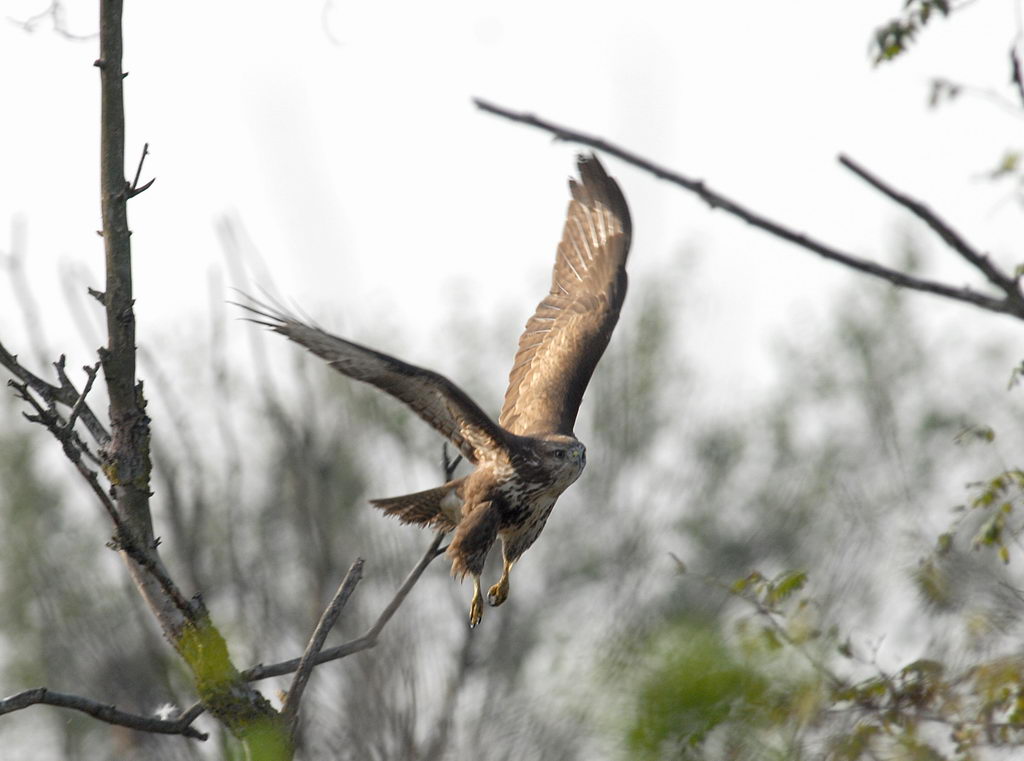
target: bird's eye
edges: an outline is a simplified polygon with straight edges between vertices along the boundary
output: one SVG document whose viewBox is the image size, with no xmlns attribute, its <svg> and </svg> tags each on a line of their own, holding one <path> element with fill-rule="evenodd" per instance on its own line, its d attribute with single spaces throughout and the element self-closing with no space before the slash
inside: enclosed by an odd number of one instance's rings
<svg viewBox="0 0 1024 761">
<path fill-rule="evenodd" d="M 556 458 L 560 459 L 564 459 L 565 455 L 565 454 L 564 450 L 555 450 L 554 455 Z"/>
</svg>

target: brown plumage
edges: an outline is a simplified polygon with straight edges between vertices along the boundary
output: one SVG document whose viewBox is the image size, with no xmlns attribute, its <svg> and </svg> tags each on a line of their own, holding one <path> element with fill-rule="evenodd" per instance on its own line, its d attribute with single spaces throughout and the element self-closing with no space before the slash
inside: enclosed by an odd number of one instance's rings
<svg viewBox="0 0 1024 761">
<path fill-rule="evenodd" d="M 572 432 L 585 389 L 614 329 L 626 293 L 627 279 L 625 269 L 631 234 L 629 211 L 620 189 L 593 155 L 578 158 L 580 181 L 570 180 L 571 201 L 556 258 L 550 291 L 540 303 L 521 336 L 499 420 L 496 424 L 471 398 L 444 376 L 329 334 L 279 309 L 254 301 L 245 308 L 262 318 L 254 320 L 306 347 L 344 375 L 374 385 L 402 401 L 451 442 L 475 468 L 470 474 L 435 488 L 395 498 L 370 500 L 373 505 L 402 521 L 455 532 L 447 550 L 455 576 L 473 576 L 474 593 L 470 611 L 470 626 L 478 624 L 483 612 L 480 578 L 487 555 L 498 536 L 502 541 L 504 568 L 499 582 L 489 589 L 489 604 L 500 605 L 508 595 L 510 568 L 538 537 L 559 495 L 579 476 L 585 465 L 585 449 Z"/>
</svg>

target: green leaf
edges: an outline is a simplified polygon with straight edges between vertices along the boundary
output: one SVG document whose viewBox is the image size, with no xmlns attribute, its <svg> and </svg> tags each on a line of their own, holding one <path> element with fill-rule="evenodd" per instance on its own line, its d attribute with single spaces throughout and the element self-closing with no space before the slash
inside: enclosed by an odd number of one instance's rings
<svg viewBox="0 0 1024 761">
<path fill-rule="evenodd" d="M 761 635 L 762 641 L 769 651 L 776 651 L 781 650 L 784 646 L 777 633 L 772 627 L 767 626 L 762 629 Z"/>
<path fill-rule="evenodd" d="M 773 583 L 772 598 L 773 602 L 782 602 L 804 587 L 808 579 L 808 574 L 804 571 L 790 571 L 779 576 Z"/>
<path fill-rule="evenodd" d="M 928 558 L 920 563 L 913 576 L 919 593 L 926 603 L 940 610 L 946 610 L 951 608 L 955 601 L 953 586 L 946 569 L 932 558 Z"/>
<path fill-rule="evenodd" d="M 975 548 L 982 546 L 990 546 L 1002 544 L 1002 533 L 1004 525 L 1005 513 L 997 513 L 982 525 L 974 539 L 974 544 Z"/>
<path fill-rule="evenodd" d="M 830 758 L 836 759 L 836 761 L 857 761 L 871 752 L 873 740 L 880 734 L 881 730 L 876 724 L 862 724 L 851 733 L 837 737 L 832 743 Z"/>
<path fill-rule="evenodd" d="M 722 637 L 713 630 L 686 622 L 675 625 L 650 640 L 647 646 L 653 657 L 647 675 L 637 687 L 634 699 L 633 719 L 627 732 L 627 743 L 634 759 L 661 759 L 666 747 L 687 748 L 699 747 L 709 731 L 734 716 L 746 714 L 764 704 L 769 682 L 755 670 L 736 661 Z"/>
<path fill-rule="evenodd" d="M 1005 151 L 998 164 L 989 173 L 989 179 L 995 180 L 1010 175 L 1017 174 L 1019 170 L 1021 155 L 1020 151 Z"/>
</svg>

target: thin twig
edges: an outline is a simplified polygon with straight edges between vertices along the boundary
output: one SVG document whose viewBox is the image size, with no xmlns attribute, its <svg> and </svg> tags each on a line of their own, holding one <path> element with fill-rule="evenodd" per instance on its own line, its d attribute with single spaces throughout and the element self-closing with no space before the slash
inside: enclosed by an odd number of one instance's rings
<svg viewBox="0 0 1024 761">
<path fill-rule="evenodd" d="M 45 410 L 30 393 L 28 384 L 12 380 L 8 380 L 8 386 L 15 389 L 20 397 L 34 409 L 36 414 L 23 413 L 24 417 L 31 422 L 42 424 L 61 443 L 67 457 L 91 485 L 104 507 L 113 519 L 116 515 L 113 504 L 109 497 L 99 484 L 97 474 L 86 466 L 81 459 L 82 454 L 89 454 L 84 448 L 84 444 L 77 436 L 62 420 L 52 402 Z M 120 526 L 119 521 L 115 520 L 115 525 Z"/>
<path fill-rule="evenodd" d="M 55 364 L 61 384 L 59 387 L 46 382 L 23 366 L 16 355 L 12 354 L 0 342 L 0 364 L 7 368 L 12 374 L 26 384 L 48 404 L 59 403 L 71 409 L 80 401 L 81 395 L 64 372 L 63 358 Z M 103 446 L 110 442 L 110 434 L 92 411 L 87 404 L 83 404 L 78 415 L 96 443 Z"/>
<path fill-rule="evenodd" d="M 364 560 L 358 557 L 349 569 L 330 603 L 323 612 L 298 666 L 291 686 L 284 701 L 281 712 L 290 729 L 290 733 L 294 738 L 298 723 L 298 712 L 301 699 L 307 683 L 328 635 L 332 629 L 358 583 L 362 579 Z"/>
<path fill-rule="evenodd" d="M 34 33 L 40 22 L 47 18 L 51 19 L 54 32 L 69 40 L 78 41 L 88 41 L 96 38 L 96 33 L 82 35 L 69 31 L 65 21 L 63 4 L 57 0 L 52 0 L 46 9 L 23 20 L 8 17 L 8 21 L 29 33 Z"/>
<path fill-rule="evenodd" d="M 970 264 L 978 270 L 994 285 L 1007 294 L 1008 299 L 1020 302 L 1022 298 L 1016 279 L 1009 276 L 994 265 L 987 256 L 979 252 L 972 246 L 944 220 L 924 204 L 895 189 L 845 155 L 840 155 L 839 160 L 841 164 L 860 177 L 873 187 L 911 212 L 925 223 L 951 248 Z"/>
<path fill-rule="evenodd" d="M 155 181 L 155 177 L 139 188 L 139 182 L 143 166 L 145 159 L 149 152 L 147 142 L 145 144 L 137 166 L 137 171 L 128 192 L 128 199 L 132 198 L 140 194 L 149 188 Z"/>
<path fill-rule="evenodd" d="M 664 180 L 674 183 L 694 193 L 713 209 L 721 209 L 766 232 L 813 252 L 824 258 L 888 282 L 893 285 L 932 294 L 967 303 L 993 312 L 1012 315 L 1024 320 L 1024 302 L 1015 299 L 994 297 L 967 287 L 956 287 L 914 276 L 842 251 L 786 227 L 749 209 L 706 186 L 703 181 L 691 179 L 600 138 L 567 128 L 537 117 L 532 114 L 512 111 L 477 98 L 474 102 L 481 110 L 552 133 L 557 139 L 589 146 L 617 157 Z"/>
<path fill-rule="evenodd" d="M 1024 106 L 1024 76 L 1022 76 L 1022 69 L 1020 59 L 1015 48 L 1011 48 L 1010 52 L 1011 68 L 1011 82 L 1015 87 L 1022 106 Z"/>
<path fill-rule="evenodd" d="M 456 469 L 463 459 L 463 454 L 458 454 L 454 459 L 449 455 L 448 442 L 444 442 L 442 446 L 442 468 L 446 482 L 452 480 Z"/>
<path fill-rule="evenodd" d="M 208 735 L 195 729 L 191 725 L 202 711 L 191 709 L 174 720 L 168 720 L 125 712 L 112 705 L 106 704 L 84 697 L 56 692 L 42 687 L 23 691 L 0 701 L 0 715 L 23 709 L 33 705 L 49 705 L 77 710 L 107 723 L 153 733 L 170 734 L 179 734 L 189 738 L 204 741 L 208 739 Z"/>
<path fill-rule="evenodd" d="M 66 427 L 69 432 L 73 430 L 74 425 L 82 410 L 86 397 L 90 391 L 96 378 L 101 363 L 97 362 L 92 366 L 84 366 L 83 369 L 86 373 L 88 377 L 86 384 L 81 393 L 78 400 L 72 408 L 66 423 Z"/>
<path fill-rule="evenodd" d="M 373 647 L 377 644 L 380 633 L 398 609 L 430 563 L 444 551 L 440 546 L 444 536 L 444 532 L 438 532 L 435 538 L 417 564 L 410 572 L 390 602 L 365 634 L 341 645 L 323 650 L 315 658 L 316 665 L 333 660 L 339 659 Z M 302 659 L 297 658 L 270 665 L 260 664 L 242 672 L 243 679 L 254 681 L 291 673 L 297 670 Z"/>
</svg>

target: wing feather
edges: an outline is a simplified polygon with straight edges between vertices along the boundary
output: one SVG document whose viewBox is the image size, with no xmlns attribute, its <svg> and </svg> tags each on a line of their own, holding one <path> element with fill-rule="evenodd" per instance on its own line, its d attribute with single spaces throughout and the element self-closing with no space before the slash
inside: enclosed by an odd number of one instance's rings
<svg viewBox="0 0 1024 761">
<path fill-rule="evenodd" d="M 631 223 L 627 204 L 616 182 L 608 176 L 594 155 L 578 158 L 580 181 L 570 180 L 571 199 L 554 267 L 551 290 L 528 321 L 514 361 L 499 424 L 516 435 L 524 435 L 554 432 L 571 435 L 583 394 L 614 330 L 628 285 L 625 268 L 630 243 Z"/>
<path fill-rule="evenodd" d="M 237 304 L 261 319 L 250 318 L 297 343 L 324 359 L 336 370 L 356 380 L 371 384 L 401 401 L 451 442 L 472 464 L 478 462 L 484 454 L 506 446 L 506 435 L 467 394 L 445 377 L 435 372 L 406 363 L 396 358 L 335 336 L 299 320 L 283 310 L 247 297 L 252 304 Z"/>
</svg>

